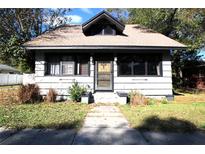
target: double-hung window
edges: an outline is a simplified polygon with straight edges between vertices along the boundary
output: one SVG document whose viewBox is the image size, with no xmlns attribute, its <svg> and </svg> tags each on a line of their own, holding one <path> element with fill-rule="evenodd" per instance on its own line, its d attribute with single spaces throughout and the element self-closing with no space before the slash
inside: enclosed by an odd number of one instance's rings
<svg viewBox="0 0 205 154">
<path fill-rule="evenodd" d="M 59 76 L 68 76 L 79 75 L 88 76 L 89 74 L 89 56 L 81 55 L 76 56 L 70 55 L 57 55 L 53 54 L 51 55 L 47 55 L 46 66 L 46 75 Z"/>
</svg>

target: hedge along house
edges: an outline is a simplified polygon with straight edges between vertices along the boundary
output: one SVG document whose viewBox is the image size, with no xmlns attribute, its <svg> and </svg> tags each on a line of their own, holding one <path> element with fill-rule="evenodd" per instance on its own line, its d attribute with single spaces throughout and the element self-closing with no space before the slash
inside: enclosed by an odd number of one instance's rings
<svg viewBox="0 0 205 154">
<path fill-rule="evenodd" d="M 170 51 L 184 48 L 186 46 L 161 34 L 134 24 L 125 25 L 117 20 L 104 10 L 82 25 L 69 25 L 57 28 L 55 30 L 47 32 L 40 36 L 24 44 L 26 49 L 35 53 L 35 83 L 39 85 L 42 95 L 46 95 L 49 88 L 54 88 L 60 97 L 68 97 L 68 88 L 72 85 L 74 81 L 79 83 L 81 85 L 87 86 L 93 94 L 95 102 L 117 102 L 121 94 L 127 93 L 132 90 L 136 90 L 145 95 L 151 97 L 166 97 L 169 99 L 173 99 L 172 86 L 172 79 L 170 55 Z"/>
</svg>

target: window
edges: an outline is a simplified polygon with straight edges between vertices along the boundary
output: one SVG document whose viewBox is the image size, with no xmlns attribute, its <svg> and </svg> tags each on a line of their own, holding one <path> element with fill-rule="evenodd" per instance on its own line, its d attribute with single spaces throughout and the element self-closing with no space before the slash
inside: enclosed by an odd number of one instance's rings
<svg viewBox="0 0 205 154">
<path fill-rule="evenodd" d="M 119 64 L 118 71 L 119 69 L 119 74 L 122 75 L 132 75 L 132 63 L 128 62 L 120 62 Z"/>
<path fill-rule="evenodd" d="M 101 35 L 115 35 L 115 30 L 108 25 L 107 24 L 103 30 L 103 34 Z"/>
<path fill-rule="evenodd" d="M 119 55 L 118 58 L 118 75 L 131 76 L 160 76 L 161 74 L 161 55 L 139 55 L 133 54 L 131 55 Z"/>
<path fill-rule="evenodd" d="M 48 57 L 47 70 L 47 74 L 49 72 L 50 75 L 60 75 L 60 68 L 59 57 Z"/>
<path fill-rule="evenodd" d="M 82 55 L 78 56 L 60 55 L 48 55 L 47 58 L 46 71 L 46 75 L 51 75 L 55 76 L 60 75 L 88 75 L 89 73 L 89 58 L 88 56 L 84 56 Z"/>
<path fill-rule="evenodd" d="M 158 62 L 157 62 L 152 61 L 148 62 L 148 75 L 158 75 L 159 77 L 160 73 L 160 63 Z"/>
<path fill-rule="evenodd" d="M 145 71 L 145 61 L 141 60 L 133 62 L 133 75 L 145 75 L 146 74 Z"/>
<path fill-rule="evenodd" d="M 89 73 L 89 67 L 88 60 L 86 61 L 85 59 L 81 58 L 82 59 L 78 59 L 78 61 L 76 63 L 76 67 L 75 74 L 78 75 L 88 75 Z"/>
<path fill-rule="evenodd" d="M 74 62 L 70 62 L 64 61 L 62 63 L 62 75 L 74 75 Z"/>
<path fill-rule="evenodd" d="M 115 26 L 108 24 L 96 24 L 91 28 L 90 29 L 90 30 L 86 32 L 84 32 L 84 34 L 89 36 L 90 35 L 117 35 L 117 31 L 115 27 Z M 118 33 L 119 35 L 119 32 Z"/>
</svg>

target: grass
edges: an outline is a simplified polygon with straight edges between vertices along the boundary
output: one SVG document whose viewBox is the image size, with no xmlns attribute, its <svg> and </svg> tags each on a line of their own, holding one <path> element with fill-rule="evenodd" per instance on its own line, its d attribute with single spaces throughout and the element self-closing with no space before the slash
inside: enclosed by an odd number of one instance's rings
<svg viewBox="0 0 205 154">
<path fill-rule="evenodd" d="M 73 128 L 77 129 L 81 127 L 84 119 L 86 115 L 89 110 L 89 106 L 84 104 L 76 103 L 40 103 L 42 104 L 38 104 L 6 105 L 0 105 L 0 127 L 2 126 L 4 127 L 17 129 L 30 128 L 54 128 L 58 129 L 69 128 Z"/>
<path fill-rule="evenodd" d="M 194 131 L 198 129 L 201 130 L 205 130 L 205 103 L 194 103 L 184 104 L 174 103 L 170 103 L 168 104 L 159 104 L 144 106 L 140 106 L 132 107 L 128 105 L 120 106 L 119 106 L 122 112 L 128 120 L 133 128 L 144 130 L 160 131 L 179 132 L 185 132 Z"/>
<path fill-rule="evenodd" d="M 21 102 L 18 102 L 18 91 L 19 85 L 14 85 L 16 86 L 0 86 L 0 105 L 5 104 L 18 104 Z"/>
<path fill-rule="evenodd" d="M 187 93 L 180 93 L 180 94 L 175 96 L 173 103 L 180 103 L 180 104 L 184 103 L 188 104 L 186 103 L 202 102 L 205 102 L 205 94 L 204 92 L 202 93 L 195 94 Z"/>
</svg>

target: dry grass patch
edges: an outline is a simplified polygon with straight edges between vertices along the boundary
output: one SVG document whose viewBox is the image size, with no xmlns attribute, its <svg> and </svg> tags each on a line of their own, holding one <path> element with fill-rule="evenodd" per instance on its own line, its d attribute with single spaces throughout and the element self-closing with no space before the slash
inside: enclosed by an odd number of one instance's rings
<svg viewBox="0 0 205 154">
<path fill-rule="evenodd" d="M 20 104 L 20 102 L 18 100 L 18 92 L 19 86 L 0 86 L 0 105 L 3 104 Z"/>
<path fill-rule="evenodd" d="M 205 102 L 205 93 L 194 94 L 186 93 L 180 93 L 180 95 L 176 95 L 174 98 L 174 99 L 173 103 L 188 103 L 201 102 Z"/>
</svg>

